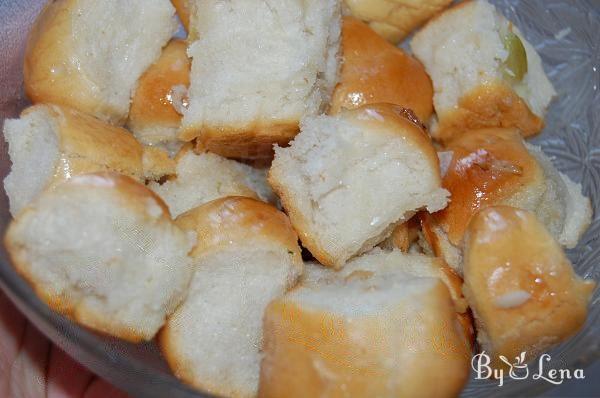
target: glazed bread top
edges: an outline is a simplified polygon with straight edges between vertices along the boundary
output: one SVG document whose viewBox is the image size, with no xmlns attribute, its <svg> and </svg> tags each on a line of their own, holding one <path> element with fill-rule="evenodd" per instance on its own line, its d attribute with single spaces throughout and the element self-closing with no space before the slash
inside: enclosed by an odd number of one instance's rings
<svg viewBox="0 0 600 398">
<path fill-rule="evenodd" d="M 422 122 L 428 122 L 433 110 L 433 88 L 429 78 L 420 62 L 410 56 L 400 49 L 387 42 L 364 23 L 353 17 L 345 17 L 343 21 L 342 36 L 342 56 L 343 60 L 340 79 L 333 96 L 330 113 L 337 113 L 342 109 L 352 109 L 366 104 L 381 103 L 392 103 L 412 110 Z"/>
</svg>

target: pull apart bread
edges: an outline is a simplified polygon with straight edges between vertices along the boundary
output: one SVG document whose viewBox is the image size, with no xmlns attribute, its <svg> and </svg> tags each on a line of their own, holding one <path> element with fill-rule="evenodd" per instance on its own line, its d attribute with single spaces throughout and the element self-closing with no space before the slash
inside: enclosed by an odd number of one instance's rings
<svg viewBox="0 0 600 398">
<path fill-rule="evenodd" d="M 298 287 L 270 303 L 264 315 L 264 355 L 261 366 L 259 397 L 456 397 L 468 380 L 471 351 L 460 325 L 457 321 L 452 300 L 445 285 L 436 277 L 423 276 L 416 270 L 434 259 L 417 255 L 405 255 L 397 251 L 389 253 L 377 250 L 350 261 L 344 269 L 338 272 L 315 265 L 306 265 L 305 275 Z"/>
<path fill-rule="evenodd" d="M 447 7 L 453 0 L 344 0 L 349 11 L 353 16 L 362 20 L 368 23 L 369 27 L 387 40 L 394 44 L 398 43 L 429 19 Z"/>
<path fill-rule="evenodd" d="M 479 212 L 470 223 L 465 240 L 464 275 L 464 292 L 472 309 L 478 328 L 478 340 L 481 346 L 493 359 L 492 365 L 498 367 L 508 367 L 500 358 L 501 355 L 508 358 L 509 363 L 522 352 L 526 352 L 529 361 L 577 332 L 585 322 L 588 304 L 595 287 L 595 282 L 581 279 L 574 271 L 560 246 L 533 213 L 505 206 L 489 207 Z"/>
<path fill-rule="evenodd" d="M 544 127 L 543 117 L 549 104 L 556 94 L 554 89 L 544 72 L 541 60 L 534 48 L 525 39 L 517 28 L 485 0 L 476 0 L 460 3 L 433 19 L 415 35 L 411 42 L 412 51 L 424 65 L 433 82 L 434 90 L 434 106 L 439 121 L 430 129 L 433 137 L 444 142 L 469 129 L 492 127 L 515 127 L 520 129 L 525 137 L 536 134 Z"/>
<path fill-rule="evenodd" d="M 152 181 L 148 186 L 161 197 L 168 205 L 172 215 L 176 217 L 187 211 L 216 199 L 231 196 L 242 196 L 260 199 L 267 202 L 276 203 L 277 200 L 267 181 L 267 169 L 258 169 L 242 163 L 224 158 L 218 155 L 207 152 L 197 154 L 185 147 L 177 156 L 176 175 L 161 184 Z"/>
<path fill-rule="evenodd" d="M 279 197 L 304 245 L 324 265 L 340 268 L 349 259 L 369 250 L 388 237 L 396 226 L 409 219 L 417 210 L 425 208 L 432 212 L 445 208 L 448 192 L 442 188 L 437 154 L 428 136 L 411 112 L 397 106 L 385 104 L 376 104 L 342 112 L 334 116 L 307 117 L 303 120 L 302 131 L 288 148 L 278 148 L 269 175 L 269 182 Z"/>
<path fill-rule="evenodd" d="M 174 9 L 169 0 L 103 0 L 51 0 L 39 16 L 30 34 L 25 56 L 24 71 L 25 91 L 32 102 L 52 103 L 69 106 L 115 124 L 122 124 L 126 121 L 130 105 L 130 100 L 139 78 L 148 67 L 159 58 L 161 49 L 171 38 L 178 28 Z"/>
<path fill-rule="evenodd" d="M 424 233 L 434 252 L 445 259 L 447 263 L 460 273 L 461 269 L 461 250 L 464 233 L 472 216 L 479 210 L 490 206 L 503 204 L 532 211 L 560 244 L 569 248 L 575 247 L 580 237 L 591 223 L 592 212 L 590 200 L 581 194 L 581 186 L 575 183 L 565 175 L 556 170 L 551 161 L 539 148 L 524 142 L 516 129 L 485 129 L 471 131 L 463 134 L 448 145 L 447 150 L 452 153 L 452 159 L 442 184 L 451 194 L 451 200 L 447 208 L 431 216 L 424 215 Z"/>
<path fill-rule="evenodd" d="M 142 182 L 146 179 L 159 179 L 174 172 L 175 165 L 167 153 L 155 148 L 142 147 L 127 130 L 103 122 L 95 118 L 70 108 L 53 105 L 35 105 L 22 112 L 20 119 L 6 120 L 4 127 L 4 137 L 9 145 L 9 153 L 12 164 L 11 170 L 4 182 L 5 189 L 9 198 L 10 212 L 14 216 L 45 189 L 78 174 L 106 171 L 114 171 L 131 177 Z"/>
<path fill-rule="evenodd" d="M 332 115 L 343 109 L 353 109 L 367 104 L 378 103 L 392 103 L 412 110 L 421 121 L 428 122 L 433 112 L 433 88 L 429 78 L 420 62 L 410 56 L 400 49 L 387 42 L 360 20 L 352 17 L 345 17 L 343 21 L 342 36 L 342 67 L 339 82 L 334 92 L 330 111 Z"/>
<path fill-rule="evenodd" d="M 182 145 L 177 138 L 181 122 L 183 109 L 186 103 L 187 88 L 189 84 L 190 61 L 187 55 L 187 45 L 185 41 L 178 39 L 173 39 L 164 49 L 160 57 L 140 78 L 131 105 L 127 126 L 134 134 L 137 139 L 144 144 L 163 147 L 172 153 L 177 152 Z"/>
<path fill-rule="evenodd" d="M 240 158 L 273 157 L 273 144 L 285 145 L 298 133 L 300 119 L 305 116 L 315 115 L 327 109 L 337 78 L 341 20 L 341 8 L 339 0 L 283 0 L 268 2 L 250 2 L 246 0 L 194 0 L 189 3 L 190 11 L 190 36 L 192 41 L 188 49 L 188 55 L 193 58 L 189 94 L 189 107 L 184 112 L 180 139 L 190 141 L 196 138 L 210 151 L 227 157 Z"/>
<path fill-rule="evenodd" d="M 177 217 L 176 223 L 184 230 L 196 232 L 198 240 L 191 253 L 196 269 L 186 300 L 170 318 L 160 336 L 160 345 L 167 360 L 176 375 L 187 383 L 210 393 L 230 397 L 255 397 L 258 386 L 262 332 L 262 316 L 268 303 L 295 285 L 303 267 L 297 236 L 286 215 L 270 205 L 253 199 L 240 197 L 231 197 L 216 200 Z"/>
<path fill-rule="evenodd" d="M 33 287 L 38 295 L 51 308 L 90 328 L 134 342 L 151 340 L 165 321 L 166 316 L 173 312 L 184 296 L 192 274 L 192 266 L 187 254 L 194 241 L 174 224 L 164 203 L 147 188 L 127 177 L 114 173 L 97 173 L 77 176 L 45 192 L 29 206 L 10 224 L 5 239 L 5 244 L 16 269 Z"/>
</svg>

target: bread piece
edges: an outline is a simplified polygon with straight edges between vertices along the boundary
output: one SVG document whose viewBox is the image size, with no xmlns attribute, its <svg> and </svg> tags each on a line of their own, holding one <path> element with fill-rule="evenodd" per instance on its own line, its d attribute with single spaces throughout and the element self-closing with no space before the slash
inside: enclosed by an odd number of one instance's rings
<svg viewBox="0 0 600 398">
<path fill-rule="evenodd" d="M 584 281 L 575 274 L 569 261 L 558 244 L 531 212 L 498 205 L 482 210 L 473 219 L 469 227 L 465 243 L 464 292 L 474 313 L 478 329 L 478 340 L 481 346 L 492 358 L 492 366 L 507 367 L 498 356 L 502 355 L 508 358 L 509 363 L 522 352 L 526 352 L 528 361 L 576 333 L 585 322 L 588 304 L 595 286 L 594 281 Z"/>
<path fill-rule="evenodd" d="M 398 249 L 404 253 L 408 253 L 413 245 L 417 241 L 420 226 L 417 219 L 417 215 L 403 223 L 396 226 L 390 236 L 379 245 L 381 247 L 388 250 Z"/>
<path fill-rule="evenodd" d="M 433 111 L 433 88 L 429 78 L 420 62 L 408 55 L 402 50 L 388 43 L 362 22 L 352 17 L 345 17 L 343 21 L 342 38 L 342 49 L 343 61 L 339 83 L 334 92 L 330 113 L 338 113 L 342 108 L 352 109 L 369 103 L 393 103 L 412 110 L 421 121 L 428 122 Z"/>
<path fill-rule="evenodd" d="M 397 106 L 385 104 L 376 104 L 342 112 L 335 116 L 305 117 L 301 132 L 288 148 L 277 148 L 268 181 L 280 198 L 302 240 L 303 244 L 322 264 L 339 268 L 351 257 L 367 251 L 387 238 L 397 225 L 407 220 L 419 209 L 426 208 L 430 211 L 437 211 L 446 206 L 448 192 L 442 189 L 437 155 L 427 135 L 411 113 Z"/>
<path fill-rule="evenodd" d="M 340 272 L 345 275 L 351 274 L 356 264 L 361 264 L 361 269 L 375 271 L 387 269 L 392 270 L 399 267 L 404 272 L 415 277 L 424 278 L 438 278 L 445 284 L 453 301 L 458 323 L 461 327 L 462 335 L 469 348 L 473 348 L 475 340 L 475 334 L 472 317 L 469 311 L 467 302 L 462 292 L 462 288 L 463 280 L 456 272 L 445 263 L 443 259 L 429 256 L 418 253 L 413 253 L 405 254 L 396 249 L 389 250 L 384 252 L 379 247 L 374 249 L 348 264 L 355 264 L 347 270 L 347 266 Z"/>
<path fill-rule="evenodd" d="M 266 171 L 255 169 L 250 166 L 208 152 L 199 154 L 189 151 L 184 151 L 178 158 L 175 177 L 163 183 L 151 182 L 148 186 L 161 197 L 168 204 L 171 214 L 175 217 L 187 211 L 216 199 L 228 196 L 245 196 L 255 198 L 275 203 L 276 199 L 266 180 Z"/>
<path fill-rule="evenodd" d="M 231 397 L 252 397 L 256 395 L 258 383 L 262 330 L 261 320 L 266 306 L 273 299 L 283 294 L 296 283 L 297 278 L 302 272 L 302 261 L 296 235 L 287 217 L 272 206 L 250 198 L 232 197 L 213 201 L 180 216 L 176 222 L 182 229 L 197 232 L 198 240 L 191 254 L 197 268 L 186 300 L 169 320 L 160 337 L 160 346 L 175 375 L 187 383 L 212 394 Z"/>
<path fill-rule="evenodd" d="M 460 250 L 464 233 L 473 214 L 485 207 L 500 204 L 508 205 L 532 211 L 558 241 L 567 247 L 575 247 L 580 237 L 590 224 L 592 212 L 589 199 L 581 195 L 581 187 L 556 170 L 552 163 L 543 153 L 540 148 L 524 143 L 518 131 L 513 129 L 486 129 L 471 131 L 452 141 L 447 147 L 453 154 L 448 171 L 443 180 L 443 185 L 451 194 L 452 200 L 446 208 L 434 216 L 435 220 L 428 223 L 425 234 L 437 254 L 444 257 L 451 266 L 460 272 L 461 262 Z"/>
<path fill-rule="evenodd" d="M 470 352 L 456 318 L 452 301 L 444 284 L 437 278 L 416 276 L 404 268 L 412 263 L 417 266 L 429 260 L 423 256 L 413 256 L 380 252 L 353 259 L 341 272 L 321 270 L 313 271 L 306 265 L 309 276 L 297 288 L 268 305 L 264 318 L 264 356 L 261 366 L 259 397 L 456 397 L 468 379 Z"/>
<path fill-rule="evenodd" d="M 186 92 L 189 84 L 189 76 L 190 62 L 187 56 L 187 44 L 184 40 L 173 39 L 164 49 L 160 57 L 141 77 L 133 97 L 127 125 L 139 141 L 147 145 L 156 145 L 169 148 L 171 152 L 176 152 L 181 145 L 177 138 L 182 116 L 178 111 L 182 111 L 182 104 L 176 101 L 182 101 L 181 95 Z"/>
<path fill-rule="evenodd" d="M 171 0 L 171 2 L 175 8 L 178 16 L 183 26 L 184 26 L 185 30 L 189 32 L 190 20 L 190 7 L 193 0 Z"/>
<path fill-rule="evenodd" d="M 197 138 L 208 150 L 226 157 L 241 158 L 273 157 L 273 144 L 286 145 L 298 132 L 300 119 L 306 115 L 314 115 L 326 109 L 337 80 L 341 17 L 339 0 L 282 0 L 275 2 L 249 2 L 245 0 L 232 0 L 225 3 L 221 0 L 195 0 L 191 6 L 191 18 L 190 37 L 199 38 L 191 43 L 188 53 L 193 59 L 189 95 L 189 107 L 184 113 L 180 138 L 187 141 Z"/>
<path fill-rule="evenodd" d="M 111 123 L 124 123 L 127 117 L 130 101 L 138 79 L 147 68 L 159 57 L 161 49 L 177 30 L 175 11 L 168 0 L 134 0 L 130 1 L 114 0 L 97 1 L 93 0 L 56 0 L 48 3 L 36 22 L 30 34 L 25 56 L 24 71 L 25 92 L 33 102 L 52 103 L 69 106 L 91 114 Z"/>
<path fill-rule="evenodd" d="M 104 123 L 97 119 L 69 108 L 50 105 L 35 105 L 23 111 L 20 119 L 6 120 L 4 127 L 4 137 L 9 145 L 9 153 L 12 164 L 11 171 L 4 181 L 5 189 L 9 198 L 11 215 L 15 215 L 46 188 L 78 174 L 102 171 L 115 171 L 141 181 L 147 178 L 159 178 L 174 171 L 174 164 L 165 153 L 160 152 L 156 149 L 146 149 L 136 141 L 127 130 Z"/>
<path fill-rule="evenodd" d="M 468 130 L 489 127 L 518 127 L 526 137 L 538 133 L 544 126 L 543 118 L 549 104 L 556 93 L 551 83 L 545 75 L 540 57 L 515 26 L 496 10 L 494 6 L 483 0 L 461 2 L 429 22 L 423 29 L 416 33 L 411 42 L 412 51 L 424 65 L 433 82 L 434 92 L 434 106 L 439 122 L 430 129 L 434 138 L 445 141 Z"/>
<path fill-rule="evenodd" d="M 134 342 L 151 340 L 160 327 L 164 324 L 166 316 L 173 312 L 183 297 L 192 273 L 191 263 L 187 256 L 192 244 L 188 236 L 174 225 L 163 202 L 147 188 L 127 177 L 114 173 L 100 173 L 76 176 L 48 191 L 24 210 L 10 225 L 5 238 L 5 244 L 15 268 L 33 287 L 37 295 L 53 309 L 92 329 Z"/>
<path fill-rule="evenodd" d="M 386 39 L 395 44 L 401 41 L 415 29 L 448 6 L 453 0 L 344 0 L 350 11 L 354 16 L 368 23 L 371 28 Z"/>
</svg>

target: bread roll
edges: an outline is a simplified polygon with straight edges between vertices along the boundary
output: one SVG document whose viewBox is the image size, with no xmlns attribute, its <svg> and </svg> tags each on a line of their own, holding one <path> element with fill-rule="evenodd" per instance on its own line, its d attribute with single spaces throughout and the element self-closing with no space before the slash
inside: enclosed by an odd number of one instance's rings
<svg viewBox="0 0 600 398">
<path fill-rule="evenodd" d="M 469 376 L 470 351 L 456 318 L 451 298 L 444 284 L 437 278 L 415 276 L 403 266 L 429 261 L 427 257 L 403 255 L 398 252 L 386 253 L 380 251 L 351 260 L 341 272 L 319 270 L 315 273 L 307 269 L 311 276 L 295 289 L 268 305 L 264 318 L 264 356 L 261 366 L 259 397 L 455 397 L 461 390 Z"/>
<path fill-rule="evenodd" d="M 338 113 L 342 108 L 352 109 L 369 103 L 393 103 L 412 110 L 421 121 L 428 122 L 433 111 L 433 88 L 430 80 L 421 64 L 402 50 L 388 43 L 362 22 L 352 17 L 345 17 L 343 21 L 342 38 L 342 49 L 343 61 L 339 83 L 334 92 L 330 113 Z"/>
<path fill-rule="evenodd" d="M 286 145 L 298 132 L 300 119 L 306 115 L 315 115 L 327 108 L 337 79 L 339 42 L 341 19 L 339 0 L 281 0 L 277 2 L 249 2 L 245 0 L 231 0 L 225 5 L 221 0 L 196 0 L 191 6 L 191 33 L 198 39 L 191 43 L 187 53 L 193 58 L 189 96 L 189 107 L 184 112 L 180 139 L 187 141 L 197 138 L 208 150 L 226 157 L 241 158 L 273 157 L 273 144 Z"/>
<path fill-rule="evenodd" d="M 186 54 L 187 47 L 186 42 L 175 38 L 164 49 L 160 57 L 140 78 L 132 102 L 127 125 L 139 141 L 147 145 L 156 145 L 168 148 L 172 153 L 177 151 L 181 145 L 177 138 L 181 122 L 182 101 L 186 101 L 181 97 L 186 95 L 189 79 L 190 62 Z"/>
<path fill-rule="evenodd" d="M 493 367 L 507 367 L 498 356 L 503 355 L 512 363 L 521 352 L 526 352 L 526 359 L 531 360 L 578 331 L 585 321 L 587 313 L 587 306 L 595 286 L 594 281 L 584 281 L 575 274 L 569 261 L 558 244 L 532 213 L 509 207 L 499 206 L 485 209 L 475 215 L 469 227 L 465 241 L 464 292 L 474 313 L 478 329 L 478 342 L 491 358 Z"/>
<path fill-rule="evenodd" d="M 174 163 L 169 159 L 167 154 L 156 149 L 144 149 L 127 130 L 104 123 L 97 119 L 72 109 L 53 105 L 35 105 L 23 111 L 19 119 L 5 120 L 4 137 L 9 145 L 9 153 L 12 164 L 11 170 L 4 183 L 9 200 L 11 215 L 15 215 L 46 188 L 78 174 L 102 171 L 115 171 L 141 181 L 147 178 L 157 179 L 174 171 Z"/>
<path fill-rule="evenodd" d="M 426 234 L 436 253 L 443 256 L 450 265 L 460 272 L 461 257 L 459 253 L 464 233 L 471 218 L 479 209 L 498 204 L 504 204 L 532 211 L 555 238 L 563 245 L 570 248 L 575 247 L 579 238 L 590 224 L 592 212 L 589 199 L 581 195 L 581 186 L 573 182 L 565 175 L 558 172 L 540 148 L 525 143 L 516 129 L 485 129 L 471 131 L 452 141 L 447 148 L 453 155 L 447 173 L 443 179 L 443 185 L 451 194 L 452 200 L 446 208 L 434 216 L 435 220 L 425 226 Z"/>
<path fill-rule="evenodd" d="M 190 11 L 191 13 L 190 7 L 193 0 L 171 0 L 171 2 L 175 8 L 178 16 L 181 21 L 182 25 L 184 26 L 185 30 L 189 32 L 190 20 Z"/>
<path fill-rule="evenodd" d="M 247 165 L 208 152 L 197 154 L 190 150 L 184 150 L 177 158 L 176 176 L 163 183 L 151 182 L 148 186 L 168 204 L 171 214 L 175 217 L 187 211 L 216 199 L 231 196 L 243 196 L 260 199 L 269 202 L 276 203 L 276 198 L 267 182 L 266 171 L 257 169 Z"/>
<path fill-rule="evenodd" d="M 350 11 L 355 17 L 367 22 L 372 29 L 389 41 L 395 44 L 401 41 L 415 29 L 448 6 L 453 0 L 344 0 Z"/>
<path fill-rule="evenodd" d="M 461 2 L 429 22 L 423 29 L 416 33 L 411 42 L 412 51 L 424 65 L 433 82 L 434 92 L 434 106 L 439 121 L 431 129 L 432 136 L 444 142 L 467 130 L 490 127 L 515 127 L 520 129 L 525 137 L 541 132 L 545 112 L 556 92 L 544 72 L 541 59 L 535 50 L 525 39 L 518 29 L 485 0 Z"/>
<path fill-rule="evenodd" d="M 198 240 L 191 254 L 197 268 L 186 300 L 169 319 L 160 337 L 160 346 L 175 375 L 187 383 L 212 394 L 231 397 L 252 397 L 256 395 L 258 385 L 262 329 L 261 321 L 265 308 L 270 301 L 284 293 L 295 284 L 303 266 L 296 235 L 287 217 L 272 206 L 250 198 L 230 197 L 208 203 L 178 217 L 177 224 L 185 230 L 197 232 Z"/>
<path fill-rule="evenodd" d="M 419 209 L 426 208 L 430 211 L 437 211 L 446 206 L 448 192 L 442 189 L 437 155 L 427 135 L 411 112 L 394 105 L 375 104 L 343 112 L 335 116 L 308 117 L 303 120 L 302 131 L 288 148 L 277 148 L 268 181 L 280 198 L 302 240 L 303 244 L 322 264 L 339 268 L 351 257 L 367 251 L 387 238 L 397 225 L 407 220 Z"/>
<path fill-rule="evenodd" d="M 113 123 L 124 124 L 129 110 L 130 100 L 139 77 L 159 56 L 161 49 L 177 30 L 175 11 L 168 0 L 107 0 L 103 1 L 87 0 L 56 0 L 48 3 L 37 20 L 30 34 L 25 56 L 24 71 L 25 91 L 32 102 L 54 103 L 72 107 Z"/>
<path fill-rule="evenodd" d="M 151 340 L 165 321 L 165 317 L 175 310 L 185 293 L 192 273 L 191 263 L 187 256 L 192 244 L 188 236 L 174 225 L 163 202 L 147 188 L 127 177 L 114 173 L 99 173 L 76 176 L 46 192 L 23 211 L 10 225 L 5 238 L 5 243 L 15 268 L 33 287 L 37 295 L 53 309 L 92 329 L 134 342 Z"/>
</svg>

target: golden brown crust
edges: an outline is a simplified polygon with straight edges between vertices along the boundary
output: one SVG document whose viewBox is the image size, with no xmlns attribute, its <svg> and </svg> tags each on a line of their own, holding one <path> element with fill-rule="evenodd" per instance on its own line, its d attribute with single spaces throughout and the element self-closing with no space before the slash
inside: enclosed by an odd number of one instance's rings
<svg viewBox="0 0 600 398">
<path fill-rule="evenodd" d="M 41 108 L 50 116 L 59 141 L 59 160 L 52 179 L 47 186 L 52 186 L 70 178 L 75 175 L 107 171 L 114 171 L 143 182 L 146 178 L 159 180 L 162 176 L 174 174 L 175 164 L 164 151 L 156 148 L 143 147 L 127 130 L 104 122 L 91 116 L 71 108 L 54 105 L 35 105 L 24 110 L 22 116 Z"/>
<path fill-rule="evenodd" d="M 175 8 L 178 16 L 180 19 L 185 30 L 189 32 L 190 18 L 190 3 L 189 5 L 190 0 L 171 0 L 171 2 Z"/>
<path fill-rule="evenodd" d="M 4 238 L 4 244 L 9 254 L 13 265 L 18 274 L 28 282 L 39 298 L 43 301 L 53 310 L 90 329 L 136 343 L 153 338 L 142 331 L 116 324 L 112 321 L 103 318 L 92 309 L 64 294 L 57 295 L 50 292 L 47 286 L 39 282 L 37 278 L 28 271 L 27 261 L 28 257 L 23 248 L 14 236 L 21 222 L 30 213 L 35 211 L 35 203 L 23 210 L 10 224 Z M 172 222 L 166 204 L 155 194 L 143 185 L 128 177 L 117 173 L 104 172 L 74 176 L 62 185 L 62 189 L 73 189 L 76 185 L 112 190 L 128 200 L 121 201 L 133 211 L 146 213 L 145 207 L 148 199 L 153 200 L 163 211 L 161 216 L 162 222 Z"/>
<path fill-rule="evenodd" d="M 258 122 L 251 126 L 246 126 L 237 128 L 233 126 L 216 128 L 208 126 L 201 126 L 184 129 L 178 138 L 184 141 L 190 141 L 197 138 L 196 145 L 197 151 L 209 151 L 228 158 L 255 159 L 272 159 L 274 152 L 273 148 L 274 144 L 284 147 L 294 138 L 299 131 L 299 120 L 283 121 L 276 123 Z"/>
<path fill-rule="evenodd" d="M 358 18 L 368 22 L 370 27 L 387 40 L 395 44 L 400 42 L 415 29 L 419 27 L 429 19 L 437 15 L 453 2 L 450 0 L 366 0 L 345 0 L 353 15 Z"/>
<path fill-rule="evenodd" d="M 142 160 L 143 148 L 127 130 L 103 122 L 93 117 L 68 107 L 49 106 L 41 105 L 46 107 L 55 122 L 58 129 L 60 150 L 63 160 L 57 169 L 55 180 L 64 180 L 71 175 L 108 170 L 112 170 L 139 180 L 143 180 L 143 165 Z"/>
<path fill-rule="evenodd" d="M 531 359 L 553 345 L 557 344 L 578 331 L 585 321 L 587 313 L 587 305 L 595 286 L 594 281 L 584 281 L 575 274 L 561 247 L 532 213 L 507 206 L 485 208 L 473 217 L 465 238 L 464 291 L 477 321 L 480 342 L 485 350 L 490 353 L 495 366 L 504 366 L 497 355 L 504 355 L 511 361 L 523 351 L 527 351 L 527 358 Z"/>
<path fill-rule="evenodd" d="M 437 140 L 446 143 L 453 138 L 462 135 L 468 130 L 498 127 L 511 128 L 517 128 L 525 138 L 539 133 L 544 128 L 544 121 L 530 110 L 526 103 L 508 85 L 499 82 L 482 85 L 460 98 L 456 108 L 446 112 L 438 112 L 438 119 L 439 123 L 436 130 L 432 131 L 432 136 Z"/>
<path fill-rule="evenodd" d="M 24 86 L 26 94 L 33 103 L 51 103 L 68 106 L 99 116 L 114 123 L 123 123 L 125 116 L 105 102 L 79 69 L 79 61 L 74 53 L 72 35 L 71 14 L 78 0 L 56 0 L 47 3 L 30 32 L 24 60 Z"/>
<path fill-rule="evenodd" d="M 298 303 L 285 297 L 274 301 L 267 307 L 264 318 L 264 355 L 262 363 L 258 396 L 263 398 L 323 396 L 328 397 L 347 396 L 366 397 L 387 396 L 452 397 L 458 394 L 468 379 L 470 354 L 468 347 L 456 332 L 451 301 L 446 288 L 440 283 L 436 283 L 421 304 L 426 308 L 436 308 L 435 316 L 424 315 L 419 318 L 420 325 L 398 326 L 397 319 L 412 322 L 417 320 L 406 318 L 405 304 L 398 302 L 387 317 L 353 317 L 351 324 L 336 314 L 316 309 L 304 308 Z M 411 352 L 415 355 L 397 356 L 397 352 Z M 428 330 L 427 338 L 414 330 Z"/>
<path fill-rule="evenodd" d="M 452 200 L 445 209 L 435 214 L 435 221 L 447 232 L 449 241 L 456 246 L 460 245 L 465 230 L 473 214 L 485 207 L 500 203 L 534 182 L 544 180 L 544 171 L 526 148 L 518 131 L 514 129 L 502 129 L 498 128 L 472 131 L 465 133 L 449 143 L 446 150 L 453 151 L 453 158 L 441 185 L 450 192 Z M 434 249 L 439 246 L 431 235 Z"/>
<path fill-rule="evenodd" d="M 144 147 L 142 160 L 144 173 L 144 178 L 151 180 L 159 180 L 166 176 L 173 176 L 176 172 L 176 161 L 170 158 L 167 152 L 157 147 Z"/>
<path fill-rule="evenodd" d="M 365 24 L 357 19 L 350 17 L 345 17 L 343 21 L 342 40 L 343 63 L 339 82 L 334 92 L 330 111 L 331 115 L 337 113 L 342 109 L 351 109 L 372 103 L 393 103 L 412 110 L 421 121 L 428 121 L 433 111 L 433 89 L 432 84 L 421 63 L 408 55 L 403 51 L 387 42 Z"/>
<path fill-rule="evenodd" d="M 190 61 L 187 55 L 187 45 L 185 41 L 178 39 L 173 39 L 163 50 L 159 58 L 140 78 L 134 95 L 132 99 L 129 115 L 128 125 L 133 131 L 156 127 L 161 127 L 178 129 L 180 125 L 182 116 L 174 109 L 172 92 L 173 86 L 189 86 Z M 144 139 L 151 143 L 161 142 L 164 137 L 155 137 L 145 136 Z"/>
<path fill-rule="evenodd" d="M 270 242 L 281 244 L 300 262 L 301 256 L 298 244 L 298 237 L 286 215 L 270 205 L 256 199 L 235 196 L 215 200 L 191 210 L 177 217 L 176 224 L 184 230 L 197 232 L 197 243 L 189 255 L 194 256 L 199 256 L 206 251 L 229 245 L 247 245 L 254 240 L 268 238 Z"/>
</svg>

